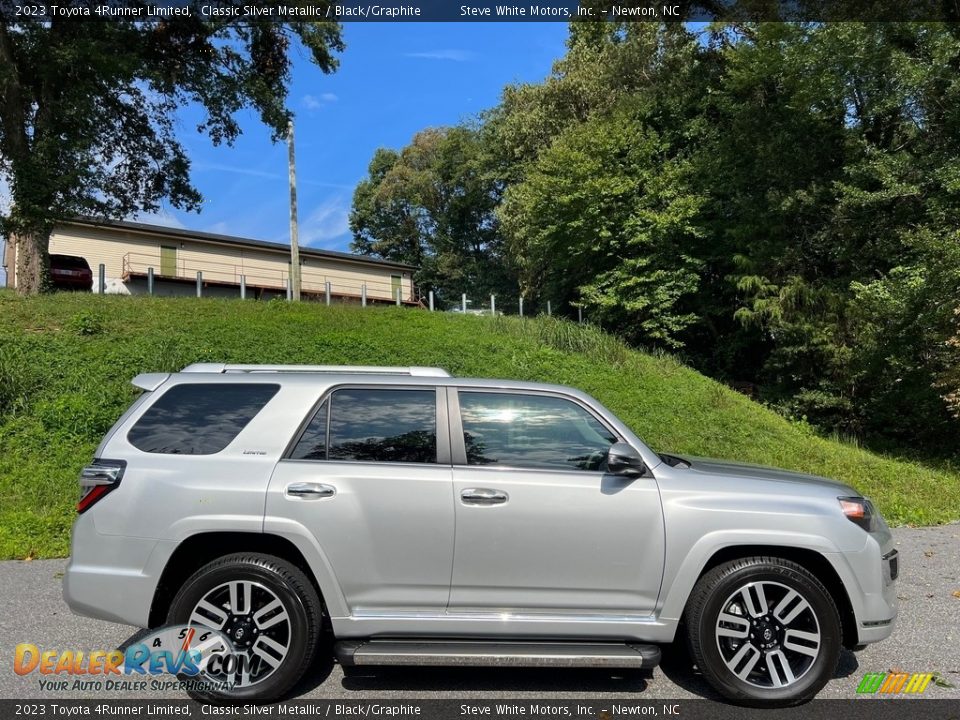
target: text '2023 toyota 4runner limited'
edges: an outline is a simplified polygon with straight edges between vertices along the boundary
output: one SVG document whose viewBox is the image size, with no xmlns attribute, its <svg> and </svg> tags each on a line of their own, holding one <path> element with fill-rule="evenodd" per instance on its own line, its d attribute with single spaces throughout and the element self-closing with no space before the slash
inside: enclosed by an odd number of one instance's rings
<svg viewBox="0 0 960 720">
<path fill-rule="evenodd" d="M 265 700 L 287 694 L 319 652 L 333 652 L 341 665 L 546 665 L 645 669 L 658 663 L 661 645 L 684 637 L 702 674 L 726 698 L 752 704 L 790 704 L 813 697 L 833 674 L 841 650 L 887 638 L 896 615 L 897 556 L 888 527 L 868 501 L 846 485 L 822 478 L 755 466 L 656 454 L 596 400 L 572 388 L 523 382 L 455 378 L 440 369 L 197 364 L 175 374 L 142 374 L 132 382 L 144 391 L 106 436 L 81 478 L 82 491 L 63 590 L 68 605 L 79 614 L 144 627 L 178 624 L 217 630 L 247 661 L 220 668 L 219 699 Z"/>
</svg>

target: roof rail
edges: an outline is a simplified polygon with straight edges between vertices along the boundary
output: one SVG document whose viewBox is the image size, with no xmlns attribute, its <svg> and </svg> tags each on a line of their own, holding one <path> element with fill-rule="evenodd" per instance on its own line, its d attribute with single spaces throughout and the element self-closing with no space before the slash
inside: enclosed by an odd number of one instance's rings
<svg viewBox="0 0 960 720">
<path fill-rule="evenodd" d="M 195 363 L 185 367 L 181 372 L 188 373 L 310 373 L 351 374 L 357 373 L 416 376 L 450 377 L 449 373 L 442 368 L 410 366 L 406 367 L 398 366 L 357 366 L 335 365 L 277 365 L 243 364 L 203 363 Z"/>
</svg>

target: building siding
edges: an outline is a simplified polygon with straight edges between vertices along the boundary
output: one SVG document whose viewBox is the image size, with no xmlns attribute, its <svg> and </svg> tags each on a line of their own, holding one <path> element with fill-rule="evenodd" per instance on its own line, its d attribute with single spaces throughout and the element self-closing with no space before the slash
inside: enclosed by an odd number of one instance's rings
<svg viewBox="0 0 960 720">
<path fill-rule="evenodd" d="M 161 292 L 177 283 L 162 282 L 160 246 L 176 247 L 176 279 L 186 282 L 195 281 L 197 272 L 201 271 L 204 283 L 235 286 L 238 294 L 241 275 L 251 290 L 285 291 L 289 275 L 289 256 L 286 251 L 254 248 L 111 227 L 64 224 L 56 227 L 50 238 L 50 253 L 83 256 L 93 269 L 96 283 L 99 264 L 104 264 L 109 287 L 122 283 L 129 293 L 145 292 L 145 283 L 133 282 L 147 274 L 152 266 L 156 280 L 155 289 Z M 301 286 L 304 293 L 324 294 L 325 282 L 330 282 L 333 296 L 359 298 L 365 284 L 369 300 L 393 301 L 391 276 L 401 275 L 401 300 L 408 303 L 414 300 L 411 272 L 400 268 L 314 256 L 301 252 Z"/>
</svg>

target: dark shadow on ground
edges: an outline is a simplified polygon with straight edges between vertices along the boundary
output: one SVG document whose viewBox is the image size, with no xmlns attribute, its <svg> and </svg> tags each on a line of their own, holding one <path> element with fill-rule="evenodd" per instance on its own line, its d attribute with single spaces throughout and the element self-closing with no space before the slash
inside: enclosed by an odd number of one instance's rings
<svg viewBox="0 0 960 720">
<path fill-rule="evenodd" d="M 354 691 L 367 692 L 402 690 L 407 691 L 525 692 L 590 693 L 600 692 L 625 694 L 641 693 L 646 690 L 652 672 L 648 670 L 604 670 L 577 668 L 460 667 L 454 668 L 427 667 L 350 668 L 342 680 L 343 689 Z"/>
<path fill-rule="evenodd" d="M 702 698 L 718 700 L 723 700 L 721 696 L 712 689 L 699 671 L 695 668 L 685 642 L 677 642 L 671 645 L 662 647 L 662 657 L 660 668 L 666 678 L 684 690 Z M 850 650 L 842 649 L 833 679 L 844 678 L 858 671 L 859 663 L 855 654 Z"/>
</svg>

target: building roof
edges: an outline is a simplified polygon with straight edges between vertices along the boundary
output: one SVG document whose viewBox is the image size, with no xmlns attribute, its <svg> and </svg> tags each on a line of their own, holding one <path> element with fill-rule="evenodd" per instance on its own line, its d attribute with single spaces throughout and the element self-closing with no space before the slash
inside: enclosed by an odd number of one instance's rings
<svg viewBox="0 0 960 720">
<path fill-rule="evenodd" d="M 289 254 L 290 246 L 286 244 L 220 234 L 127 221 L 106 220 L 89 218 L 78 218 L 62 222 L 67 224 L 124 230 L 153 235 L 199 241 L 231 246 L 278 251 Z M 343 252 L 300 246 L 299 253 L 302 257 L 337 260 L 413 271 L 418 268 L 413 265 Z"/>
</svg>

